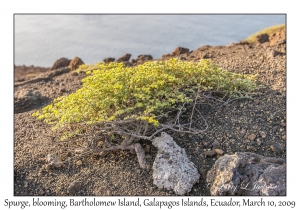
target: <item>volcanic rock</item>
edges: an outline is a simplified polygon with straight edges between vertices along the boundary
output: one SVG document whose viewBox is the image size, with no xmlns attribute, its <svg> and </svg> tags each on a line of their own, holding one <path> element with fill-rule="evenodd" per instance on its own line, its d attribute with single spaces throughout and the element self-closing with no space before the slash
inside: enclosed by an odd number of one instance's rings
<svg viewBox="0 0 300 210">
<path fill-rule="evenodd" d="M 256 35 L 256 40 L 258 43 L 262 43 L 270 41 L 269 40 L 269 35 L 267 34 L 262 34 L 257 36 Z"/>
<path fill-rule="evenodd" d="M 127 54 L 129 53 L 126 54 L 123 56 L 117 59 L 116 62 L 120 62 L 129 61 L 129 60 L 131 56 L 131 54 Z"/>
<path fill-rule="evenodd" d="M 158 148 L 158 153 L 153 164 L 153 183 L 159 188 L 165 188 L 170 191 L 172 188 L 177 195 L 183 195 L 186 193 L 190 192 L 194 184 L 199 181 L 200 175 L 194 163 L 189 160 L 186 153 L 184 149 L 180 147 L 174 142 L 172 137 L 166 133 L 162 132 L 161 137 L 156 137 L 153 141 L 153 145 Z"/>
<path fill-rule="evenodd" d="M 285 29 L 278 30 L 272 34 L 271 34 L 269 38 L 270 46 L 275 46 L 279 44 L 283 44 L 286 43 L 286 29 L 284 28 Z"/>
<path fill-rule="evenodd" d="M 239 152 L 232 155 L 225 155 L 219 158 L 208 172 L 206 181 L 211 186 L 210 190 L 212 197 L 217 195 L 222 196 L 226 195 L 235 196 L 276 196 L 274 195 L 282 196 L 286 195 L 286 165 L 284 159 L 271 157 L 266 157 L 253 153 L 246 152 L 241 154 Z"/>
<path fill-rule="evenodd" d="M 106 64 L 112 62 L 116 61 L 115 60 L 115 58 L 107 57 L 109 58 L 106 58 L 103 60 Z"/>
<path fill-rule="evenodd" d="M 189 51 L 189 49 L 188 48 L 178 47 L 172 52 L 173 57 L 175 54 L 175 56 L 178 55 L 182 54 L 190 52 Z"/>
<path fill-rule="evenodd" d="M 85 63 L 80 59 L 81 58 L 76 57 L 70 62 L 70 63 L 68 67 L 71 71 L 75 70 L 81 65 Z"/>
<path fill-rule="evenodd" d="M 56 61 L 55 62 L 52 67 L 51 70 L 60 69 L 58 68 L 67 67 L 70 63 L 72 61 L 66 58 L 61 58 Z"/>
</svg>

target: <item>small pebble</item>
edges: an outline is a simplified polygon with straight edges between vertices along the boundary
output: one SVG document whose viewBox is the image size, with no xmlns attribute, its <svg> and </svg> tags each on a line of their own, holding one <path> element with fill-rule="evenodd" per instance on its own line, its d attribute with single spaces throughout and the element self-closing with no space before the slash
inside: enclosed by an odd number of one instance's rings
<svg viewBox="0 0 300 210">
<path fill-rule="evenodd" d="M 262 132 L 261 130 L 260 135 L 263 139 L 266 138 L 266 134 L 263 130 Z"/>
<path fill-rule="evenodd" d="M 253 152 L 257 150 L 254 146 L 247 146 L 247 150 Z"/>
<path fill-rule="evenodd" d="M 60 167 L 64 164 L 61 162 L 61 160 L 57 155 L 53 154 L 48 154 L 47 157 L 47 162 L 48 162 L 50 166 L 56 167 Z"/>
<path fill-rule="evenodd" d="M 199 169 L 200 177 L 202 180 L 206 180 L 206 176 L 207 172 L 205 169 L 201 168 Z"/>
<path fill-rule="evenodd" d="M 209 145 L 209 142 L 205 141 L 203 141 L 203 145 L 205 146 Z"/>
<path fill-rule="evenodd" d="M 234 139 L 229 139 L 229 142 L 234 143 L 235 143 L 236 140 Z"/>
<path fill-rule="evenodd" d="M 152 159 L 152 156 L 150 155 L 146 155 L 145 158 L 148 159 Z"/>
<path fill-rule="evenodd" d="M 270 146 L 270 147 L 273 152 L 277 153 L 281 153 L 283 149 L 282 148 L 281 146 L 275 143 Z"/>
<path fill-rule="evenodd" d="M 102 186 L 100 187 L 94 191 L 94 194 L 97 196 L 101 196 L 105 195 L 108 190 L 106 186 Z"/>
<path fill-rule="evenodd" d="M 220 148 L 220 143 L 218 141 L 214 141 L 212 144 L 213 148 L 218 149 Z"/>
<path fill-rule="evenodd" d="M 283 135 L 282 137 L 282 141 L 283 139 L 285 142 L 286 138 L 286 135 Z"/>
<path fill-rule="evenodd" d="M 224 151 L 220 149 L 215 149 L 215 152 L 219 155 L 223 155 L 224 153 Z"/>
<path fill-rule="evenodd" d="M 242 129 L 240 132 L 241 135 L 244 135 L 246 133 L 246 129 Z"/>
<path fill-rule="evenodd" d="M 51 168 L 52 167 L 48 164 L 46 164 L 45 167 L 46 170 L 50 170 Z"/>
<path fill-rule="evenodd" d="M 216 155 L 216 152 L 211 150 L 212 151 L 206 151 L 204 154 L 205 156 L 212 157 Z"/>
<path fill-rule="evenodd" d="M 259 138 L 255 141 L 257 141 L 257 145 L 260 146 L 261 144 L 261 140 Z"/>
<path fill-rule="evenodd" d="M 107 196 L 111 196 L 112 194 L 110 190 L 107 190 L 106 193 Z"/>
<path fill-rule="evenodd" d="M 203 159 L 204 157 L 203 153 L 202 155 L 201 153 L 199 156 L 200 159 Z"/>
<path fill-rule="evenodd" d="M 74 195 L 78 190 L 79 192 L 80 187 L 81 189 L 82 183 L 78 181 L 73 181 L 75 182 L 72 182 L 70 186 L 69 186 L 67 190 L 70 195 Z"/>
<path fill-rule="evenodd" d="M 82 161 L 80 160 L 79 159 L 76 163 L 77 166 L 81 166 L 82 165 Z"/>
<path fill-rule="evenodd" d="M 59 167 L 63 166 L 63 163 L 61 162 L 57 162 L 55 165 L 55 167 L 59 168 Z"/>
<path fill-rule="evenodd" d="M 44 195 L 45 193 L 41 188 L 38 192 L 38 195 Z"/>
<path fill-rule="evenodd" d="M 252 134 L 248 136 L 248 138 L 251 142 L 252 141 L 255 139 L 256 135 L 254 134 Z"/>
<path fill-rule="evenodd" d="M 145 149 L 145 153 L 149 153 L 150 151 L 150 145 L 146 145 Z"/>
</svg>

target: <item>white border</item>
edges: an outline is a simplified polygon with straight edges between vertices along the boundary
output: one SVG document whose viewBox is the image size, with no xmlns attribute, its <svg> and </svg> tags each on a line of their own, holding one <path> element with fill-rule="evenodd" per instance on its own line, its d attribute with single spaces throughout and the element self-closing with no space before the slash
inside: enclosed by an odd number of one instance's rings
<svg viewBox="0 0 300 210">
<path fill-rule="evenodd" d="M 254 0 L 246 2 L 244 1 L 193 1 L 189 0 L 181 1 L 163 1 L 159 0 L 145 1 L 107 1 L 103 2 L 97 1 L 80 1 L 76 0 L 70 1 L 36 1 L 38 0 L 24 1 L 19 0 L 11 1 L 5 0 L 1 2 L 0 15 L 1 33 L 0 37 L 1 47 L 1 79 L 0 86 L 2 103 L 0 111 L 1 121 L 1 174 L 0 207 L 5 204 L 4 199 L 15 200 L 27 200 L 31 202 L 33 197 L 13 197 L 13 14 L 16 13 L 153 13 L 204 13 L 208 14 L 245 13 L 287 13 L 287 116 L 287 166 L 288 170 L 287 187 L 288 196 L 284 197 L 262 197 L 266 201 L 273 201 L 277 202 L 283 200 L 297 201 L 296 197 L 299 187 L 299 182 L 297 178 L 299 171 L 298 156 L 299 152 L 298 143 L 299 142 L 297 129 L 299 113 L 299 92 L 299 74 L 300 70 L 298 61 L 299 59 L 299 13 L 295 1 L 286 2 L 271 0 L 260 1 Z M 188 197 L 158 197 L 159 200 L 180 200 Z M 114 200 L 119 199 L 116 197 L 98 197 L 98 199 Z M 68 200 L 73 197 L 54 197 L 57 199 Z M 241 201 L 247 197 L 234 197 L 234 199 Z M 231 197 L 219 197 L 218 200 L 227 200 Z M 50 197 L 43 197 L 42 200 L 54 200 Z M 205 200 L 213 199 L 213 197 L 204 197 Z M 261 198 L 249 197 L 253 200 L 258 200 Z M 200 197 L 191 197 L 194 201 Z M 141 197 L 142 201 L 149 197 Z M 53 207 L 43 207 L 43 209 L 49 209 Z M 75 207 L 69 207 L 66 209 L 75 209 Z M 234 207 L 224 207 L 230 209 Z"/>
</svg>

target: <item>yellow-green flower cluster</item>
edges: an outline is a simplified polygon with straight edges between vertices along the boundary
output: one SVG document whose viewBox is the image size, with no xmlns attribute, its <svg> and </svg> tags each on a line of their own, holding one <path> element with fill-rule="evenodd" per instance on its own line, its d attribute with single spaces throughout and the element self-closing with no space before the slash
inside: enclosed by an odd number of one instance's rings
<svg viewBox="0 0 300 210">
<path fill-rule="evenodd" d="M 202 60 L 198 63 L 183 61 L 176 59 L 171 59 L 166 61 L 152 61 L 133 67 L 126 67 L 121 63 L 109 63 L 111 64 L 98 63 L 94 65 L 86 65 L 80 66 L 81 70 L 85 70 L 88 75 L 83 81 L 83 86 L 74 93 L 55 99 L 53 104 L 46 106 L 40 111 L 35 112 L 33 115 L 56 127 L 71 123 L 83 122 L 90 123 L 102 122 L 131 119 L 147 121 L 152 124 L 158 126 L 159 122 L 156 117 L 168 110 L 176 109 L 182 103 L 188 103 L 193 101 L 196 92 L 214 90 L 226 92 L 229 96 L 233 97 L 242 92 L 247 92 L 252 90 L 257 87 L 253 81 L 256 76 L 248 76 L 247 78 L 243 75 L 231 73 L 218 67 L 215 63 L 210 60 Z"/>
</svg>

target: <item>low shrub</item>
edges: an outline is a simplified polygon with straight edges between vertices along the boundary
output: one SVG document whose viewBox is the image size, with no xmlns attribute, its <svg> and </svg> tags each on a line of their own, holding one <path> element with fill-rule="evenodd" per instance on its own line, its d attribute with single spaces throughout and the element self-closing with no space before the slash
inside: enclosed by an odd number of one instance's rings
<svg viewBox="0 0 300 210">
<path fill-rule="evenodd" d="M 183 103 L 192 103 L 195 99 L 195 95 L 200 92 L 211 91 L 217 91 L 222 93 L 228 97 L 241 97 L 256 88 L 256 84 L 254 83 L 255 75 L 243 75 L 229 72 L 220 68 L 211 60 L 202 60 L 198 63 L 183 61 L 176 59 L 172 59 L 165 61 L 157 61 L 147 62 L 141 65 L 134 67 L 126 67 L 121 63 L 111 63 L 107 65 L 103 63 L 99 63 L 95 65 L 82 65 L 79 70 L 85 70 L 89 76 L 83 79 L 83 86 L 74 93 L 55 99 L 53 103 L 34 113 L 33 115 L 49 124 L 53 124 L 55 128 L 61 127 L 67 124 L 78 123 L 84 122 L 90 124 L 113 121 L 136 120 L 146 121 L 156 126 L 160 123 L 157 116 L 164 114 L 167 110 L 176 110 Z"/>
<path fill-rule="evenodd" d="M 140 139 L 151 140 L 159 133 L 168 129 L 183 133 L 196 134 L 207 131 L 208 125 L 201 113 L 201 104 L 210 103 L 214 106 L 244 97 L 256 88 L 255 79 L 256 75 L 247 75 L 237 74 L 221 69 L 212 60 L 202 60 L 197 63 L 184 61 L 177 59 L 172 59 L 165 61 L 152 61 L 133 67 L 127 67 L 121 63 L 98 63 L 94 65 L 81 65 L 77 71 L 84 71 L 89 75 L 84 78 L 82 87 L 75 92 L 66 96 L 59 97 L 46 107 L 33 113 L 33 116 L 53 126 L 54 131 L 57 127 L 59 132 L 63 132 L 61 139 L 65 140 L 71 137 L 78 137 L 58 144 L 60 149 L 72 150 L 79 146 L 74 152 L 80 152 L 82 156 L 93 153 L 99 154 L 105 152 L 120 150 L 131 150 L 136 152 L 141 168 L 148 168 L 144 150 L 139 142 Z M 69 146 L 71 141 L 74 146 Z M 199 128 L 204 125 L 204 129 Z"/>
</svg>

